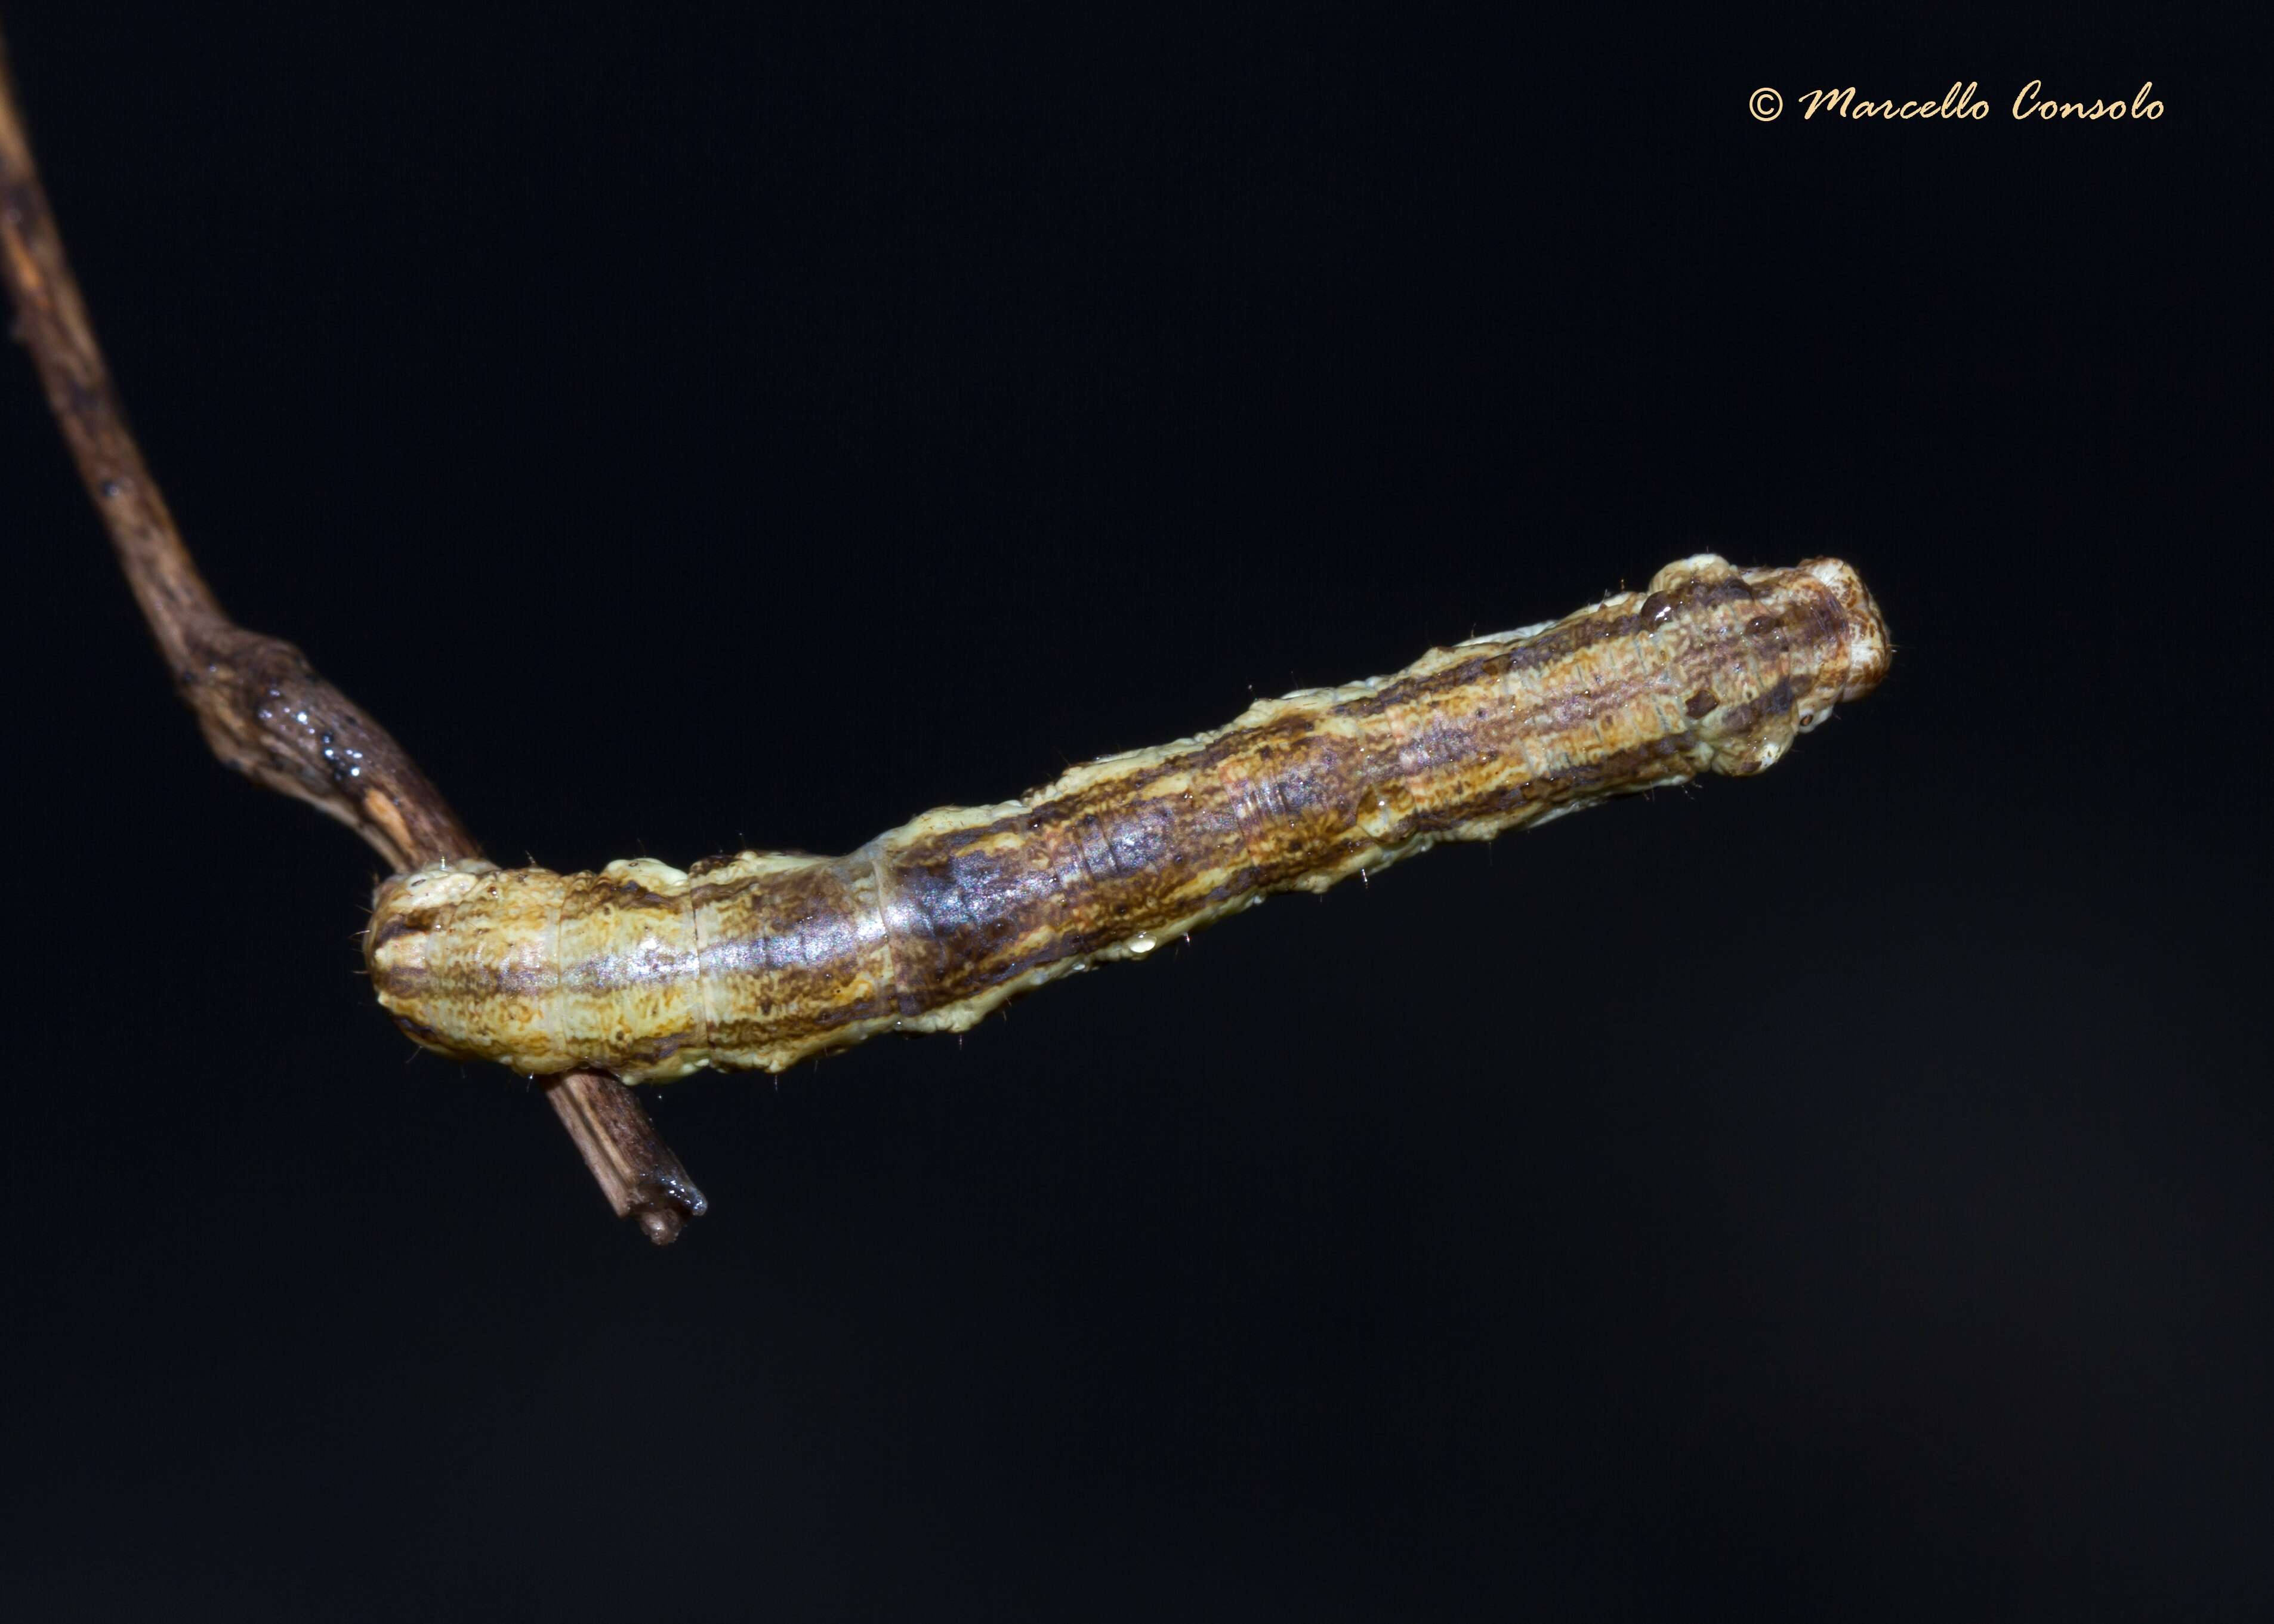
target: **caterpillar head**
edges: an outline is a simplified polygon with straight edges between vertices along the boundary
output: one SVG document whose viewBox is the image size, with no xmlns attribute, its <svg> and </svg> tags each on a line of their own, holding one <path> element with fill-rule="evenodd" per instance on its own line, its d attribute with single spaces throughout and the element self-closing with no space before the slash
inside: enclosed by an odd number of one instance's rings
<svg viewBox="0 0 2274 1624">
<path fill-rule="evenodd" d="M 1864 697 L 1885 678 L 1892 659 L 1892 649 L 1884 616 L 1852 566 L 1832 557 L 1803 560 L 1797 570 L 1828 592 L 1837 607 L 1837 633 L 1828 644 L 1832 656 L 1818 672 L 1818 685 L 1827 695 L 1827 703 L 1850 702 Z"/>
<path fill-rule="evenodd" d="M 1669 565 L 1652 584 L 1692 629 L 1691 657 L 1701 663 L 1687 674 L 1686 708 L 1693 738 L 1714 772 L 1735 776 L 1755 774 L 1781 760 L 1796 737 L 1823 724 L 1837 703 L 1864 697 L 1886 676 L 1892 653 L 1883 615 L 1852 566 L 1834 558 L 1811 559 L 1796 568 L 1738 571 L 1716 555 L 1700 555 Z"/>
</svg>

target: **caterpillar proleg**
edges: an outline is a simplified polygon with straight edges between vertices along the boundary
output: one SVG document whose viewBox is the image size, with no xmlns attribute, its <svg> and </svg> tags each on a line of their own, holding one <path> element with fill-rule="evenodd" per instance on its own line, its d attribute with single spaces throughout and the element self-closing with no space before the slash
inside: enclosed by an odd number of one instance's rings
<svg viewBox="0 0 2274 1624">
<path fill-rule="evenodd" d="M 365 944 L 380 1002 L 415 1041 L 453 1056 L 495 1060 L 532 1075 L 598 1065 L 631 1081 L 666 1080 L 701 1068 L 779 1070 L 884 1031 L 963 1031 L 1008 998 L 1093 963 L 1131 958 L 1281 891 L 1317 891 L 1448 840 L 1485 839 L 1603 799 L 1714 773 L 1743 776 L 1768 768 L 1838 704 L 1871 692 L 1892 658 L 1884 620 L 1852 568 L 1834 559 L 1744 571 L 1705 553 L 1660 569 L 1645 592 L 1623 592 L 1559 620 L 1434 650 L 1397 674 L 1261 702 L 1221 730 L 1086 763 L 1013 801 L 928 812 L 840 858 L 749 851 L 679 869 L 643 858 L 573 876 L 463 861 L 392 876 L 380 884 Z"/>
</svg>

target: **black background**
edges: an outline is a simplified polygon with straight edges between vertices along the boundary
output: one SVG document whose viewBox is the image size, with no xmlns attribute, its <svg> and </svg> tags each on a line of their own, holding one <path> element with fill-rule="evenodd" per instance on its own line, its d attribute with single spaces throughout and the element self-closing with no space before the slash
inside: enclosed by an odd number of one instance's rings
<svg viewBox="0 0 2274 1624">
<path fill-rule="evenodd" d="M 4 1583 L 30 1618 L 404 1616 L 2236 1616 L 2274 1603 L 2274 1111 L 2267 1090 L 2264 754 L 2268 412 L 2263 85 L 2235 41 L 2052 18 L 2003 34 L 1978 18 L 1871 41 L 1752 26 L 1469 32 L 1376 18 L 798 21 L 710 11 L 125 5 L 10 0 L 0 11 L 56 206 L 145 447 L 221 597 L 246 624 L 290 636 L 405 741 L 497 855 L 566 868 L 764 844 L 840 851 L 929 805 L 998 800 L 1084 758 L 1222 724 L 1255 695 L 1394 669 L 1431 644 L 1563 613 L 1701 548 L 1756 564 L 1837 553 L 1877 588 L 1901 649 L 1890 682 L 1765 778 L 1661 795 L 1261 912 L 1137 966 L 1069 982 L 957 1039 L 878 1042 L 781 1079 L 701 1078 L 651 1098 L 715 1210 L 668 1252 L 610 1220 L 550 1113 L 521 1079 L 407 1052 L 357 975 L 372 859 L 337 827 L 214 769 L 155 663 L 24 364 L 0 363 L 0 534 L 9 545 L 14 1041 L 5 1161 Z M 1978 80 L 1981 122 L 1803 121 L 1803 89 L 1929 98 Z M 2007 105 L 2037 76 L 2066 97 L 2157 95 L 2157 123 L 2018 124 Z"/>
</svg>

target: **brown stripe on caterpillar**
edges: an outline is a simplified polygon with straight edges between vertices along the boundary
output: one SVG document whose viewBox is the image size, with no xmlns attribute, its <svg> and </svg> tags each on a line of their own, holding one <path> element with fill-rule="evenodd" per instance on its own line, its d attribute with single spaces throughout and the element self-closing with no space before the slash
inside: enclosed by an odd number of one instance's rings
<svg viewBox="0 0 2274 1624">
<path fill-rule="evenodd" d="M 1623 593 L 1563 620 L 1438 650 L 1393 676 L 1262 702 L 1219 731 L 1088 763 L 1011 803 L 930 811 L 840 859 L 765 852 L 704 861 L 685 873 L 648 860 L 611 864 L 596 876 L 454 864 L 391 877 L 380 889 L 365 953 L 382 1005 L 426 1046 L 539 1073 L 602 1065 L 632 1080 L 663 1080 L 701 1067 L 774 1070 L 884 1030 L 963 1030 L 1010 996 L 1097 961 L 1130 958 L 1282 890 L 1316 890 L 1449 839 L 1482 839 L 1600 800 L 1713 771 L 1743 776 L 1771 765 L 1837 703 L 1863 696 L 1883 677 L 1890 655 L 1883 619 L 1852 569 L 1833 559 L 1747 572 L 1703 554 L 1661 569 L 1645 593 Z"/>
</svg>

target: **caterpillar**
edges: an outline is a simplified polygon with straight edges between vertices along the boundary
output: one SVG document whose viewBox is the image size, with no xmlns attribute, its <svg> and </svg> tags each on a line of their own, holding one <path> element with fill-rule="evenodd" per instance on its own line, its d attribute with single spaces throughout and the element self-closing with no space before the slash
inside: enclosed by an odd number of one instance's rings
<svg viewBox="0 0 2274 1624">
<path fill-rule="evenodd" d="M 462 860 L 385 879 L 364 943 L 379 1001 L 412 1040 L 449 1056 L 499 1061 L 531 1075 L 600 1066 L 631 1082 L 672 1079 L 702 1068 L 775 1071 L 885 1031 L 962 1032 L 1009 998 L 1099 962 L 1132 959 L 1277 891 L 1320 890 L 1447 841 L 1487 839 L 1608 798 L 1715 773 L 1748 776 L 1778 762 L 1795 738 L 1880 682 L 1893 654 L 1883 617 L 1853 568 L 1834 558 L 1748 571 L 1706 553 L 1668 564 L 1643 592 L 1623 592 L 1561 620 L 1435 650 L 1394 675 L 1260 702 L 1222 730 L 1093 761 L 1011 802 L 931 810 L 841 858 L 749 851 L 679 868 L 642 858 L 572 876 Z"/>
</svg>

